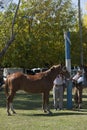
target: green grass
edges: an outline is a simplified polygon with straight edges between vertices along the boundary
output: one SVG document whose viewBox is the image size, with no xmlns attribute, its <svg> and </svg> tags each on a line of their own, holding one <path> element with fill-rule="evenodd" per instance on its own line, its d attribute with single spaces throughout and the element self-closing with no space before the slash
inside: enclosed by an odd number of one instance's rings
<svg viewBox="0 0 87 130">
<path fill-rule="evenodd" d="M 52 92 L 50 94 L 50 104 L 51 110 L 53 113 L 54 114 L 50 115 L 43 113 L 42 108 L 42 106 L 41 95 L 37 94 L 38 95 L 23 93 L 25 92 L 18 92 L 15 97 L 14 100 L 14 107 L 17 113 L 11 116 L 7 116 L 6 109 L 6 102 L 5 98 L 4 91 L 1 91 L 0 94 L 0 130 L 87 130 L 87 91 L 85 88 L 83 95 L 83 107 L 85 108 L 79 111 L 77 110 L 67 110 L 66 107 L 66 94 L 64 97 L 64 105 L 65 109 L 61 111 L 56 111 L 53 109 L 53 105 Z"/>
</svg>

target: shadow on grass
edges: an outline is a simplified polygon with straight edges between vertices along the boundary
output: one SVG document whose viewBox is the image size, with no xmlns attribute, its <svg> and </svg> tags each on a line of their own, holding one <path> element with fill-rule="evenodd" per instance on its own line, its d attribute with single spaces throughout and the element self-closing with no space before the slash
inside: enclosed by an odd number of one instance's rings
<svg viewBox="0 0 87 130">
<path fill-rule="evenodd" d="M 13 105 L 15 109 L 22 109 L 27 110 L 36 109 L 42 107 L 42 99 L 41 94 L 30 94 L 23 92 L 20 92 L 16 93 L 16 94 L 13 100 Z M 0 105 L 1 109 L 2 107 L 6 107 L 6 97 L 4 91 L 0 91 Z"/>
<path fill-rule="evenodd" d="M 19 92 L 21 91 L 17 92 L 14 98 L 13 105 L 15 109 L 16 111 L 16 109 L 21 110 L 36 110 L 36 112 L 39 108 L 39 111 L 42 107 L 42 95 L 40 94 L 30 94 L 23 92 Z M 81 109 L 79 112 L 77 109 L 69 112 L 63 111 L 59 112 L 61 111 L 57 111 L 56 113 L 54 112 L 51 114 L 40 113 L 38 114 L 30 114 L 26 116 L 57 116 L 72 115 L 83 115 L 87 114 L 87 113 L 83 113 L 86 112 L 87 112 L 87 94 L 82 96 L 84 97 L 83 98 L 86 100 L 83 100 L 83 108 L 85 109 Z M 2 108 L 6 107 L 6 97 L 4 91 L 0 91 L 0 108 Z M 51 93 L 50 98 L 50 107 L 53 112 L 53 97 Z M 64 106 L 66 109 L 66 105 L 67 103 L 65 100 L 64 102 Z M 66 97 L 68 96 L 64 95 L 64 99 L 68 98 Z"/>
<path fill-rule="evenodd" d="M 77 115 L 75 116 L 82 115 L 87 115 L 87 113 L 84 113 L 80 111 L 75 112 L 77 111 L 72 111 L 68 112 L 70 111 L 66 112 L 62 111 L 60 112 L 53 113 L 49 114 L 45 113 L 34 114 L 36 113 L 32 114 L 22 114 L 20 115 L 27 116 L 44 116 L 42 117 L 46 116 L 50 117 L 51 116 L 70 116 Z"/>
<path fill-rule="evenodd" d="M 0 91 L 0 107 L 5 107 L 6 105 L 6 98 L 5 93 L 2 89 L 2 91 Z"/>
</svg>

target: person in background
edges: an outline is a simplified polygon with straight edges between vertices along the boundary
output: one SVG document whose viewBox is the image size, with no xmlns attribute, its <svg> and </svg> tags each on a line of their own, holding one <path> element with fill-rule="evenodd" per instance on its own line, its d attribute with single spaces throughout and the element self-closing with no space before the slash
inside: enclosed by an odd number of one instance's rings
<svg viewBox="0 0 87 130">
<path fill-rule="evenodd" d="M 82 96 L 83 84 L 82 86 L 84 78 L 83 77 L 83 71 L 82 70 L 78 70 L 76 74 L 72 79 L 72 80 L 74 87 L 74 98 L 75 108 L 77 108 L 81 109 L 82 107 Z"/>
<path fill-rule="evenodd" d="M 54 84 L 53 87 L 53 94 L 54 106 L 54 110 L 55 108 L 57 111 L 58 107 L 60 111 L 61 110 L 63 109 L 63 97 L 64 91 L 63 86 L 65 83 L 65 79 L 63 75 L 62 74 L 62 73 L 58 75 L 57 76 L 53 83 Z"/>
</svg>

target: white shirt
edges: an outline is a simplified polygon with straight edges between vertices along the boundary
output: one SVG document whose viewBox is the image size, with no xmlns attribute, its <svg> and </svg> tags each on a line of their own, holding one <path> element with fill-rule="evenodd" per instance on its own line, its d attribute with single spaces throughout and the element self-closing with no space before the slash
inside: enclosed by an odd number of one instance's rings
<svg viewBox="0 0 87 130">
<path fill-rule="evenodd" d="M 59 74 L 54 81 L 53 83 L 56 85 L 62 85 L 64 83 L 63 79 Z"/>
<path fill-rule="evenodd" d="M 77 81 L 77 83 L 80 83 L 84 81 L 84 80 L 83 76 L 81 76 L 77 73 L 72 79 Z"/>
<path fill-rule="evenodd" d="M 76 74 L 72 79 L 77 81 L 79 77 L 79 74 Z"/>
<path fill-rule="evenodd" d="M 77 83 L 80 83 L 84 81 L 84 78 L 82 76 L 78 78 L 80 79 L 77 80 Z"/>
</svg>

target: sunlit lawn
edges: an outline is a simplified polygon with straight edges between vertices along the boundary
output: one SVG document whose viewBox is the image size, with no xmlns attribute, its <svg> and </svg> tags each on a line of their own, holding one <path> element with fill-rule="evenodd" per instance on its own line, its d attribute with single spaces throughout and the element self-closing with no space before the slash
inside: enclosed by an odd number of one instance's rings
<svg viewBox="0 0 87 130">
<path fill-rule="evenodd" d="M 29 94 L 22 92 L 21 91 L 17 93 L 14 99 L 14 107 L 17 113 L 17 114 L 11 116 L 7 116 L 6 109 L 6 102 L 5 98 L 4 91 L 1 91 L 0 94 L 0 130 L 87 130 L 87 90 L 85 89 L 84 88 L 83 101 L 83 109 L 79 111 L 77 110 L 67 110 L 66 107 L 66 95 L 65 93 L 64 100 L 64 110 L 60 111 L 55 111 L 53 108 L 53 104 L 52 91 L 50 94 L 50 104 L 51 110 L 53 114 L 51 115 L 49 115 L 45 113 L 43 113 L 42 108 L 42 102 L 41 95 L 39 94 L 35 95 L 33 94 Z"/>
</svg>

